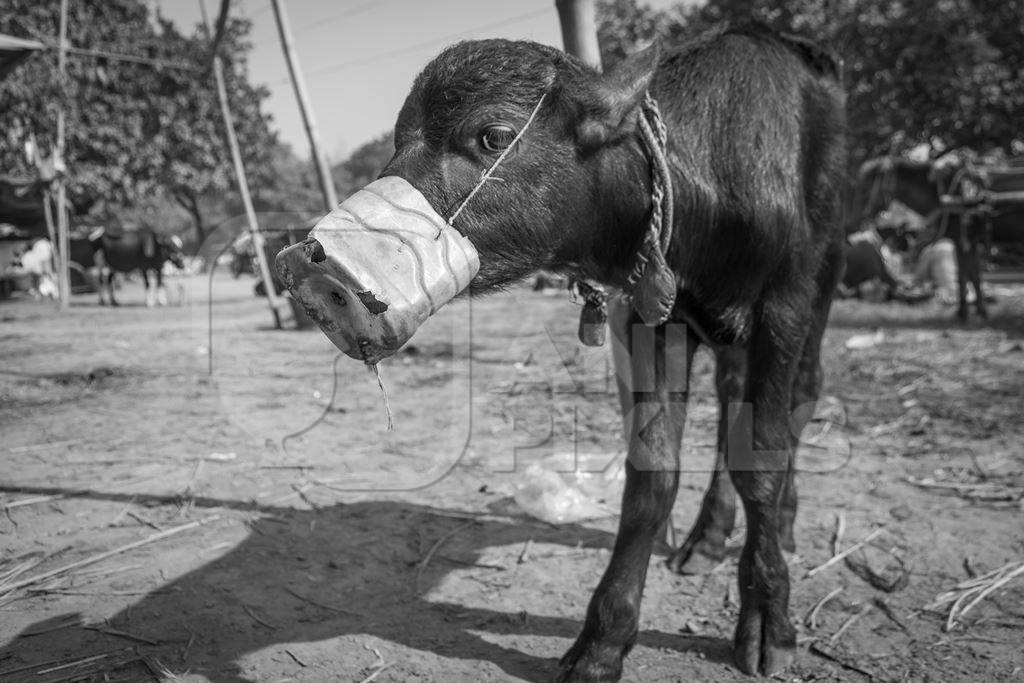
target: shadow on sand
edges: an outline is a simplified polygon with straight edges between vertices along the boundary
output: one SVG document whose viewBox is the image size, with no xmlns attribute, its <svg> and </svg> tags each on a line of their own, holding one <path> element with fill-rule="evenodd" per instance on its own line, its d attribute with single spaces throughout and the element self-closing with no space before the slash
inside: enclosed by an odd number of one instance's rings
<svg viewBox="0 0 1024 683">
<path fill-rule="evenodd" d="M 396 501 L 368 501 L 307 511 L 207 499 L 196 501 L 197 507 L 230 507 L 260 512 L 244 541 L 218 558 L 155 589 L 110 619 L 110 627 L 160 642 L 159 646 L 140 646 L 140 652 L 156 655 L 174 671 L 188 670 L 219 683 L 262 680 L 262 674 L 244 670 L 243 656 L 275 645 L 324 641 L 347 635 L 367 635 L 446 658 L 492 662 L 507 675 L 531 681 L 550 680 L 557 661 L 497 644 L 477 634 L 546 636 L 572 639 L 577 635 L 582 619 L 534 615 L 519 609 L 500 610 L 426 598 L 425 594 L 440 584 L 454 568 L 474 565 L 487 547 L 522 544 L 531 538 L 537 544 L 610 548 L 613 535 L 578 525 L 554 527 L 528 520 L 519 521 L 491 516 L 467 521 L 458 513 Z M 126 642 L 76 627 L 30 636 L 32 652 L 82 657 L 124 646 Z M 722 639 L 642 630 L 638 642 L 649 647 L 700 652 L 711 661 L 729 662 L 730 644 Z M 342 643 L 320 672 L 352 675 L 369 656 L 350 643 Z M 60 618 L 34 624 L 0 650 L 0 672 L 24 660 L 18 653 L 22 635 L 44 630 Z M 516 584 L 514 556 L 503 569 L 479 566 L 472 570 Z M 462 526 L 423 569 L 419 565 L 438 539 Z M 78 490 L 77 496 L 114 500 L 122 496 Z M 586 580 L 578 588 L 582 602 L 588 596 L 592 586 Z"/>
</svg>

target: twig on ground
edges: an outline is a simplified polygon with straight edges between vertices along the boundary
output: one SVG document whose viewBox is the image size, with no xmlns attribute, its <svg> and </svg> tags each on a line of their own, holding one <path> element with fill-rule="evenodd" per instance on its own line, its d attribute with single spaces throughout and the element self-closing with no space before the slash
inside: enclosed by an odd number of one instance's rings
<svg viewBox="0 0 1024 683">
<path fill-rule="evenodd" d="M 63 499 L 68 497 L 64 494 L 58 495 L 48 495 L 38 496 L 30 498 L 12 501 L 3 505 L 4 510 L 7 511 L 20 507 Z"/>
<path fill-rule="evenodd" d="M 839 553 L 839 549 L 845 530 L 845 524 L 846 524 L 844 511 L 840 510 L 836 516 L 836 528 L 832 540 L 832 551 L 833 557 Z"/>
<path fill-rule="evenodd" d="M 489 569 L 499 571 L 503 571 L 506 569 L 504 566 L 478 562 L 468 561 L 438 553 L 435 557 L 462 566 Z"/>
<path fill-rule="evenodd" d="M 19 589 L 65 573 L 106 559 L 151 543 L 162 540 L 179 533 L 190 530 L 219 519 L 219 514 L 201 520 L 197 520 L 150 535 L 146 538 L 117 547 L 52 570 L 0 587 L 4 593 Z"/>
<path fill-rule="evenodd" d="M 392 665 L 391 663 L 384 663 L 377 668 L 359 683 L 369 683 L 377 678 L 381 673 Z"/>
<path fill-rule="evenodd" d="M 206 460 L 202 458 L 197 458 L 191 475 L 184 489 L 183 497 L 190 497 L 194 495 L 195 490 L 194 486 L 197 482 L 202 473 Z"/>
<path fill-rule="evenodd" d="M 25 561 L 9 570 L 6 574 L 0 576 L 0 595 L 6 592 L 5 584 L 12 582 L 14 578 L 42 563 L 45 559 L 42 555 Z"/>
<path fill-rule="evenodd" d="M 362 644 L 363 649 L 373 653 L 378 660 L 369 668 L 375 668 L 383 665 L 386 662 L 380 653 L 381 652 L 377 649 L 365 644 Z"/>
<path fill-rule="evenodd" d="M 524 543 L 523 547 L 517 559 L 517 564 L 523 564 L 529 560 L 529 551 L 532 544 L 532 538 L 528 538 Z"/>
<path fill-rule="evenodd" d="M 963 566 L 966 574 L 971 578 L 975 578 L 979 575 L 977 569 L 973 566 L 973 562 L 971 556 L 966 556 L 963 561 Z"/>
<path fill-rule="evenodd" d="M 81 438 L 80 439 L 67 440 L 44 443 L 32 444 L 11 447 L 6 450 L 11 453 L 20 453 L 35 450 L 39 450 L 57 448 L 64 446 L 76 445 L 82 442 Z"/>
<path fill-rule="evenodd" d="M 314 600 L 295 591 L 289 587 L 285 586 L 284 590 L 293 596 L 307 603 L 323 609 L 351 616 L 355 616 L 364 617 L 364 614 L 339 608 Z"/>
<path fill-rule="evenodd" d="M 1013 501 L 1024 499 L 1024 487 L 1006 485 L 988 481 L 979 483 L 959 482 L 940 482 L 930 478 L 905 477 L 905 481 L 920 488 L 950 491 L 963 498 L 971 500 L 988 502 Z"/>
<path fill-rule="evenodd" d="M 878 678 L 874 673 L 857 665 L 851 658 L 831 650 L 818 642 L 812 642 L 808 648 L 811 652 L 831 661 L 846 669 L 859 673 L 873 680 Z"/>
<path fill-rule="evenodd" d="M 119 654 L 126 654 L 133 651 L 130 649 L 124 649 L 81 658 L 63 663 L 57 666 L 53 666 L 45 669 L 41 669 L 35 672 L 36 675 L 41 675 L 74 667 L 100 660 Z"/>
<path fill-rule="evenodd" d="M 242 606 L 244 611 L 255 621 L 261 625 L 272 630 L 278 630 L 278 627 L 273 625 L 262 619 L 257 615 L 253 611 L 249 606 L 243 604 Z"/>
<path fill-rule="evenodd" d="M 810 577 L 837 563 L 855 551 L 868 543 L 884 531 L 884 527 L 879 527 L 871 532 L 861 540 L 840 553 L 836 554 L 831 558 L 822 564 L 809 570 L 805 577 Z"/>
<path fill-rule="evenodd" d="M 805 625 L 812 630 L 817 628 L 817 618 L 820 611 L 826 604 L 845 589 L 841 586 L 832 590 L 819 600 L 806 614 L 804 620 Z"/>
<path fill-rule="evenodd" d="M 961 582 L 952 590 L 940 595 L 924 609 L 937 610 L 952 602 L 944 628 L 948 632 L 954 628 L 968 612 L 986 597 L 1020 575 L 1024 573 L 1024 561 L 1018 561 L 1009 563 L 997 569 L 978 577 Z"/>
<path fill-rule="evenodd" d="M 982 574 L 978 577 L 957 583 L 952 589 L 938 596 L 929 604 L 924 609 L 935 610 L 941 609 L 947 604 L 952 603 L 946 621 L 945 630 L 949 631 L 955 624 L 958 616 L 962 615 L 961 606 L 974 596 L 991 587 L 996 583 L 1007 577 L 1008 574 L 1024 567 L 1024 562 L 1009 562 L 1002 566 Z"/>
<path fill-rule="evenodd" d="M 285 649 L 284 652 L 303 668 L 307 668 L 305 667 L 309 666 L 296 655 L 288 649 Z"/>
<path fill-rule="evenodd" d="M 136 501 L 137 497 L 133 495 L 132 497 L 118 513 L 107 525 L 112 527 L 117 525 L 120 521 L 128 512 L 131 507 Z"/>
<path fill-rule="evenodd" d="M 419 586 L 422 575 L 426 569 L 434 555 L 444 543 L 454 536 L 475 523 L 475 520 L 470 520 L 450 531 L 445 534 L 434 543 L 417 566 L 416 583 L 416 589 L 419 593 Z"/>
<path fill-rule="evenodd" d="M 140 523 L 150 527 L 158 531 L 163 531 L 162 527 L 151 521 L 140 514 L 130 510 L 126 512 L 126 515 L 134 519 Z"/>
<path fill-rule="evenodd" d="M 872 603 L 865 603 L 858 612 L 850 616 L 829 639 L 829 644 L 835 644 L 850 627 L 859 619 L 873 609 Z"/>
<path fill-rule="evenodd" d="M 99 632 L 114 636 L 119 637 L 151 645 L 158 645 L 160 642 L 148 638 L 104 626 L 87 625 L 82 627 L 86 629 Z"/>
<path fill-rule="evenodd" d="M 908 630 L 907 626 L 897 617 L 891 607 L 880 597 L 875 597 L 872 602 L 874 606 L 878 608 L 892 621 L 904 631 Z"/>
<path fill-rule="evenodd" d="M 310 497 L 306 495 L 306 491 L 311 487 L 311 484 L 307 484 L 300 486 L 293 484 L 292 486 L 293 490 L 298 497 L 315 511 L 319 511 L 323 509 L 321 505 L 312 500 Z"/>
<path fill-rule="evenodd" d="M 974 450 L 968 447 L 967 452 L 978 475 L 983 480 L 988 479 L 989 475 L 988 471 L 981 465 Z"/>
<path fill-rule="evenodd" d="M 77 626 L 83 626 L 81 614 L 73 614 L 66 617 L 52 622 L 47 625 L 46 623 L 36 628 L 23 631 L 18 635 L 19 638 L 40 635 L 55 631 Z"/>
<path fill-rule="evenodd" d="M 180 657 L 183 662 L 187 661 L 188 655 L 196 639 L 196 635 L 193 631 L 189 631 L 189 638 L 182 652 Z"/>
<path fill-rule="evenodd" d="M 159 659 L 155 656 L 144 656 L 140 659 L 152 675 L 163 683 L 180 683 L 181 677 L 175 674 Z"/>
</svg>

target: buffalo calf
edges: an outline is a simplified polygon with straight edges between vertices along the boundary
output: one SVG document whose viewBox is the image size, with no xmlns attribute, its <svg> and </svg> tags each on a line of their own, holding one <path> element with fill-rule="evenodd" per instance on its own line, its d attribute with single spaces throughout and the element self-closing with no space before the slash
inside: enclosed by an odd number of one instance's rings
<svg viewBox="0 0 1024 683">
<path fill-rule="evenodd" d="M 719 462 L 695 527 L 669 564 L 678 571 L 701 571 L 722 554 L 740 496 L 748 528 L 739 564 L 740 611 L 734 641 L 735 661 L 744 672 L 776 673 L 786 666 L 795 651 L 795 632 L 788 613 L 790 582 L 782 551 L 792 547 L 797 495 L 793 479 L 795 444 L 821 387 L 820 343 L 842 261 L 842 233 L 837 202 L 845 160 L 844 103 L 834 59 L 806 39 L 776 34 L 761 26 L 725 28 L 673 49 L 648 48 L 601 74 L 560 51 L 534 43 L 493 40 L 460 43 L 444 51 L 419 74 L 396 120 L 396 153 L 382 174 L 406 179 L 479 250 L 480 269 L 469 288 L 476 293 L 497 290 L 540 269 L 623 288 L 628 298 L 619 300 L 609 315 L 622 405 L 630 425 L 626 482 L 619 530 L 609 565 L 594 593 L 579 637 L 560 662 L 559 681 L 611 681 L 620 677 L 624 658 L 637 639 L 642 591 L 656 536 L 667 520 L 677 493 L 680 448 L 686 412 L 691 359 L 699 344 L 709 345 L 718 357 Z M 670 238 L 661 258 L 648 258 L 640 280 L 633 276 L 652 214 L 652 159 L 641 139 L 640 116 L 653 116 L 648 94 L 656 101 L 668 133 L 665 155 L 673 189 L 672 224 L 659 227 Z M 642 300 L 644 285 L 654 282 L 665 310 L 653 317 Z M 500 159 L 495 177 L 479 186 L 485 173 Z"/>
</svg>

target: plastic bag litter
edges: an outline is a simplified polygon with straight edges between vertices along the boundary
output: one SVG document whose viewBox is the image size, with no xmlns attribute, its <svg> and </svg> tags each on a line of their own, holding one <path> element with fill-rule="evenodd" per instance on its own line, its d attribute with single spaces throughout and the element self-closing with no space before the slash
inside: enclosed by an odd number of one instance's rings
<svg viewBox="0 0 1024 683">
<path fill-rule="evenodd" d="M 622 456 L 614 457 L 603 454 L 580 455 L 571 471 L 558 471 L 568 469 L 565 463 L 572 463 L 572 456 L 563 454 L 552 456 L 531 464 L 524 469 L 513 496 L 517 504 L 528 515 L 552 524 L 562 524 L 615 515 L 624 484 L 625 474 Z"/>
<path fill-rule="evenodd" d="M 882 330 L 878 329 L 872 334 L 859 334 L 851 336 L 845 343 L 845 348 L 853 350 L 857 350 L 870 348 L 879 345 L 885 340 L 885 336 Z"/>
</svg>

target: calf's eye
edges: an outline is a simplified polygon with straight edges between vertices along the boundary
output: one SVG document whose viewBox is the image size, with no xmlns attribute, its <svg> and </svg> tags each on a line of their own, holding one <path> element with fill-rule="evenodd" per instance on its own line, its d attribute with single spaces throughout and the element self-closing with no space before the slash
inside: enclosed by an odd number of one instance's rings
<svg viewBox="0 0 1024 683">
<path fill-rule="evenodd" d="M 480 135 L 480 144 L 487 152 L 501 152 L 507 149 L 512 143 L 516 136 L 516 132 L 513 128 L 503 125 L 492 125 L 483 129 Z"/>
</svg>

